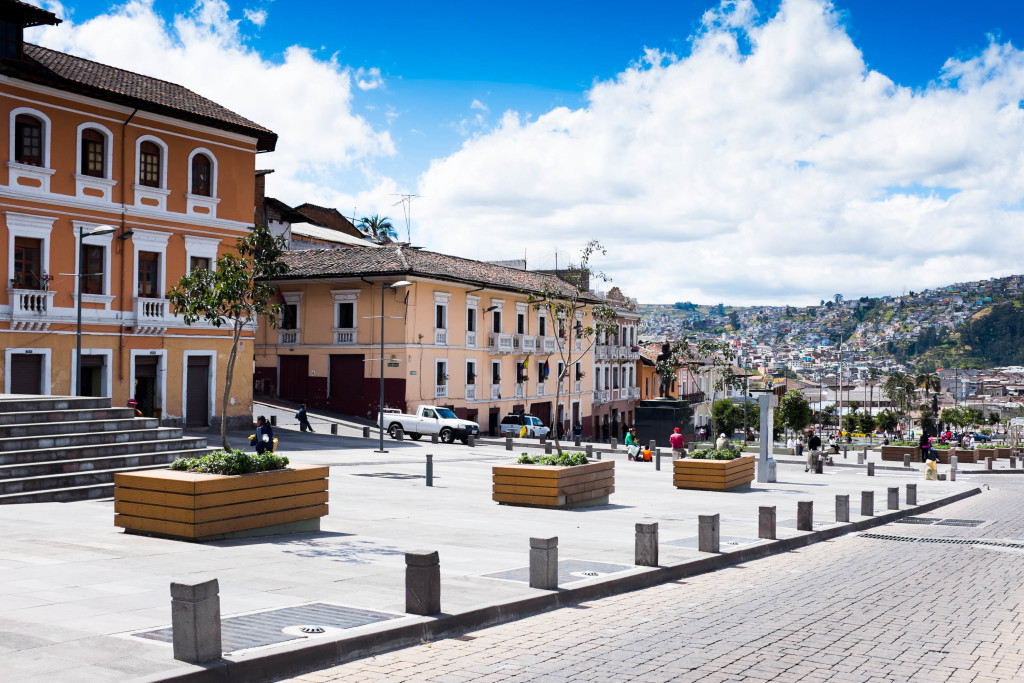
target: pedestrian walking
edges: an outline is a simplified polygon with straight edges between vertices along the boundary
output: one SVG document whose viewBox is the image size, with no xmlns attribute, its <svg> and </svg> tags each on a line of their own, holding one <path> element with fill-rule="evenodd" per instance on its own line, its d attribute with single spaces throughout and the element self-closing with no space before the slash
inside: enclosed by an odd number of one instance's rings
<svg viewBox="0 0 1024 683">
<path fill-rule="evenodd" d="M 671 436 L 670 434 L 669 440 L 672 451 L 673 459 L 679 459 L 684 458 L 686 454 L 685 449 L 685 443 L 683 435 L 680 433 L 680 429 L 676 426 Z"/>
<path fill-rule="evenodd" d="M 306 404 L 302 404 L 301 409 L 297 412 L 296 417 L 299 420 L 300 432 L 308 431 L 312 433 L 314 431 L 309 422 L 306 409 Z"/>
</svg>

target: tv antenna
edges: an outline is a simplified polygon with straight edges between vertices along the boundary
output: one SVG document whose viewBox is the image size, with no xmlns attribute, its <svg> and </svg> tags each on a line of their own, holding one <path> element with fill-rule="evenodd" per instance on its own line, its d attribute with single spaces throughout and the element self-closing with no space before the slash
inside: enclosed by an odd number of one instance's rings
<svg viewBox="0 0 1024 683">
<path fill-rule="evenodd" d="M 412 200 L 420 197 L 419 195 L 413 194 L 400 194 L 394 193 L 391 195 L 401 198 L 392 206 L 402 205 L 403 214 L 405 219 L 407 232 L 407 241 L 411 246 L 411 208 Z"/>
</svg>

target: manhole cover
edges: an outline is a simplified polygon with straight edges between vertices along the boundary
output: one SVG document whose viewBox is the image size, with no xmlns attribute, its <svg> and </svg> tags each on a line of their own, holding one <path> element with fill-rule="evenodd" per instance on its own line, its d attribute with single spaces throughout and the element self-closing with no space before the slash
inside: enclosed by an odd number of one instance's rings
<svg viewBox="0 0 1024 683">
<path fill-rule="evenodd" d="M 559 585 L 590 579 L 633 569 L 631 565 L 612 564 L 593 561 L 568 559 L 558 561 L 558 581 Z M 486 578 L 492 578 L 529 583 L 529 567 L 524 567 L 482 575 Z"/>
<path fill-rule="evenodd" d="M 293 640 L 297 637 L 282 630 L 288 628 L 295 629 L 297 625 L 314 624 L 323 632 L 326 628 L 345 629 L 397 618 L 402 615 L 385 613 L 324 603 L 314 603 L 250 614 L 222 618 L 221 624 L 222 636 L 222 648 L 225 653 Z M 173 639 L 171 627 L 133 634 L 140 638 L 170 643 Z"/>
</svg>

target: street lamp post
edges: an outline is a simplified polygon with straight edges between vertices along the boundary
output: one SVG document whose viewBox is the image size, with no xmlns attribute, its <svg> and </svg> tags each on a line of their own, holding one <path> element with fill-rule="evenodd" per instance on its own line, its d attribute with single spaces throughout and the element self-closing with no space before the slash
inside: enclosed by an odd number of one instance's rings
<svg viewBox="0 0 1024 683">
<path fill-rule="evenodd" d="M 403 280 L 390 284 L 388 284 L 382 281 L 380 317 L 380 373 L 379 418 L 379 449 L 374 452 L 383 453 L 387 452 L 384 448 L 384 361 L 384 292 L 388 289 L 397 289 L 409 286 L 413 283 L 408 281 Z"/>
<path fill-rule="evenodd" d="M 110 234 L 116 231 L 115 227 L 107 225 L 96 226 L 86 234 L 84 225 L 80 224 L 78 230 L 78 266 L 75 273 L 77 294 L 76 299 L 77 324 L 76 333 L 75 377 L 74 396 L 82 396 L 81 344 L 82 338 L 82 296 L 83 292 L 82 281 L 82 273 L 84 265 L 84 237 Z"/>
</svg>

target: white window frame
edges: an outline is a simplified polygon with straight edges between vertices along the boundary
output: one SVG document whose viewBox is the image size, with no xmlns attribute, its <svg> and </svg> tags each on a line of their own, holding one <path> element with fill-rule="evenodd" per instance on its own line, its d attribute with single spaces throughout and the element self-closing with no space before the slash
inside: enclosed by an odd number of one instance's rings
<svg viewBox="0 0 1024 683">
<path fill-rule="evenodd" d="M 208 391 L 208 399 L 211 413 L 209 417 L 212 425 L 212 418 L 216 417 L 218 408 L 217 401 L 217 352 L 213 350 L 185 350 L 182 355 L 181 375 L 182 379 L 181 392 L 181 418 L 183 428 L 187 421 L 187 394 L 188 372 L 188 361 L 190 357 L 210 357 L 210 380 Z M 134 372 L 134 362 L 132 366 Z M 134 381 L 131 386 L 134 387 Z"/>
<path fill-rule="evenodd" d="M 434 361 L 435 369 L 434 378 L 436 384 L 438 367 L 443 365 L 445 375 L 451 375 L 448 371 L 449 362 L 447 358 L 443 357 L 435 357 Z M 449 379 L 444 379 L 443 386 L 449 386 Z M 436 385 L 441 387 L 443 385 Z"/>
<path fill-rule="evenodd" d="M 50 273 L 49 261 L 50 255 L 50 237 L 55 217 L 37 216 L 11 212 L 5 212 L 5 220 L 8 231 L 8 257 L 7 274 L 14 273 L 14 246 L 16 237 L 22 237 L 41 240 L 42 246 L 40 267 L 43 272 Z M 6 287 L 10 287 L 9 281 Z"/>
<path fill-rule="evenodd" d="M 160 232 L 133 228 L 134 263 L 132 285 L 133 298 L 137 300 L 139 298 L 138 288 L 139 258 L 140 252 L 151 252 L 160 254 L 159 281 L 158 291 L 163 295 L 157 298 L 166 298 L 166 290 L 167 246 L 171 233 Z"/>
<path fill-rule="evenodd" d="M 197 147 L 189 155 L 187 165 L 187 184 L 185 189 L 186 205 L 186 213 L 215 218 L 217 207 L 221 200 L 218 194 L 218 160 L 215 154 L 207 148 Z M 193 176 L 192 165 L 193 158 L 198 154 L 204 154 L 211 160 L 211 196 L 206 196 L 191 194 Z M 201 209 L 206 208 L 205 212 L 196 208 Z"/>
<path fill-rule="evenodd" d="M 218 252 L 221 242 L 219 239 L 189 235 L 184 235 L 185 247 L 185 272 L 191 272 L 191 261 L 193 257 L 202 258 L 207 258 L 210 260 L 211 270 L 215 270 L 218 256 Z"/>
<path fill-rule="evenodd" d="M 103 294 L 82 294 L 82 303 L 98 303 L 103 304 L 105 310 L 110 310 L 110 306 L 115 297 L 111 292 L 111 256 L 114 233 L 93 236 L 85 234 L 81 244 L 101 247 L 104 248 L 102 282 Z M 87 232 L 98 227 L 102 224 L 91 223 L 80 221 L 72 221 L 75 244 L 75 274 L 81 274 L 81 249 L 78 243 L 78 237 L 80 228 Z M 78 288 L 76 281 L 72 285 L 72 294 L 73 300 L 77 300 Z"/>
<path fill-rule="evenodd" d="M 109 398 L 113 396 L 112 391 L 112 368 L 113 350 L 109 349 L 93 348 L 82 348 L 82 356 L 102 356 L 105 358 L 104 369 L 104 384 L 102 396 Z M 71 361 L 69 365 L 71 369 L 71 380 L 72 384 L 70 388 L 71 393 L 77 389 L 76 383 L 78 376 L 77 352 L 71 351 Z"/>
<path fill-rule="evenodd" d="M 52 365 L 51 361 L 52 349 L 48 348 L 26 347 L 17 347 L 4 349 L 4 393 L 11 394 L 11 382 L 12 376 L 11 369 L 12 355 L 30 353 L 33 355 L 42 355 L 44 358 L 42 366 L 42 395 L 52 395 Z"/>
<path fill-rule="evenodd" d="M 168 353 L 166 349 L 155 350 L 151 349 L 131 349 L 130 354 L 129 398 L 134 398 L 136 381 L 135 372 L 135 359 L 140 356 L 158 356 L 157 404 L 153 407 L 160 410 L 161 423 L 169 417 L 173 417 L 168 414 L 167 407 L 167 377 L 168 373 L 167 364 Z"/>
<path fill-rule="evenodd" d="M 52 126 L 50 118 L 40 110 L 28 107 L 19 107 L 11 110 L 9 121 L 9 158 L 7 162 L 8 174 L 8 186 L 21 191 L 50 193 L 50 177 L 56 172 L 51 167 Z M 15 160 L 16 147 L 15 143 L 16 131 L 15 118 L 21 114 L 27 114 L 40 120 L 42 124 L 43 167 L 22 163 Z M 20 177 L 32 181 L 38 181 L 37 185 L 19 183 Z"/>
<path fill-rule="evenodd" d="M 164 141 L 154 135 L 142 135 L 135 140 L 135 159 L 133 181 L 134 203 L 136 207 L 152 211 L 166 212 L 166 200 L 171 191 L 167 189 L 168 183 L 167 171 L 168 155 L 168 146 Z M 161 150 L 160 175 L 160 187 L 155 187 L 140 185 L 141 151 L 141 145 L 146 141 L 155 143 Z M 157 201 L 157 205 L 147 204 L 142 202 L 143 197 Z"/>
<path fill-rule="evenodd" d="M 357 343 L 358 331 L 359 327 L 358 322 L 358 303 L 361 290 L 355 289 L 349 290 L 330 290 L 332 296 L 333 314 L 333 327 L 334 343 L 338 343 L 338 334 L 352 332 L 352 344 Z M 351 303 L 353 307 L 353 328 L 340 328 L 340 321 L 339 305 L 343 303 Z"/>
<path fill-rule="evenodd" d="M 489 333 L 494 334 L 503 334 L 504 322 L 503 309 L 505 301 L 501 299 L 491 299 L 491 305 L 495 309 L 491 311 L 492 317 Z M 499 319 L 501 323 L 499 331 L 494 329 L 494 313 L 499 313 Z"/>
<path fill-rule="evenodd" d="M 74 176 L 76 185 L 76 197 L 89 201 L 108 203 L 112 202 L 112 189 L 118 182 L 112 178 L 113 150 L 113 134 L 106 126 L 92 121 L 78 125 L 76 133 L 76 150 Z M 87 129 L 95 129 L 104 136 L 104 168 L 102 177 L 89 176 L 82 173 L 82 134 Z M 101 196 L 86 193 L 86 189 L 100 192 Z"/>
<path fill-rule="evenodd" d="M 11 110 L 9 117 L 9 164 L 15 164 L 19 166 L 29 166 L 33 168 L 40 168 L 18 162 L 15 159 L 16 146 L 15 142 L 16 130 L 15 121 L 18 116 L 24 114 L 32 116 L 40 120 L 43 125 L 42 137 L 43 151 L 43 169 L 51 170 L 52 175 L 50 160 L 51 153 L 52 124 L 50 118 L 40 110 L 28 107 L 18 107 Z"/>
</svg>

